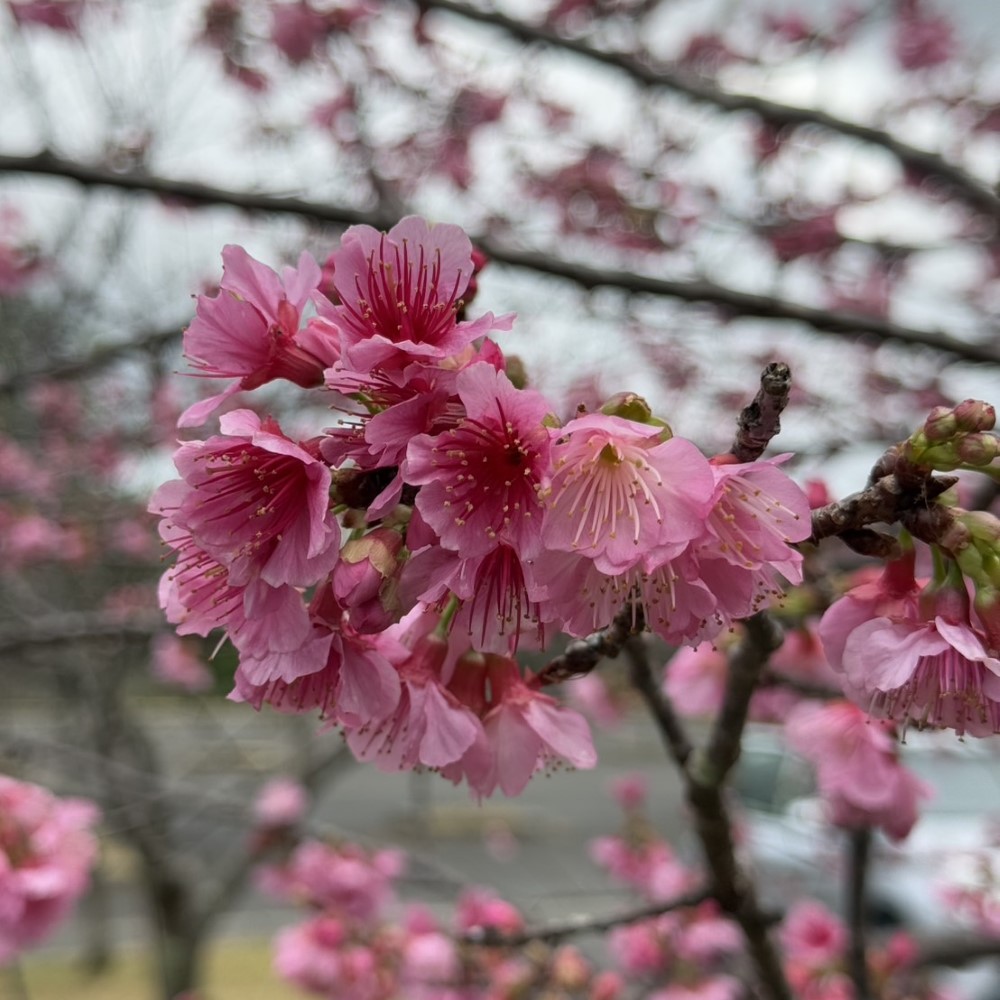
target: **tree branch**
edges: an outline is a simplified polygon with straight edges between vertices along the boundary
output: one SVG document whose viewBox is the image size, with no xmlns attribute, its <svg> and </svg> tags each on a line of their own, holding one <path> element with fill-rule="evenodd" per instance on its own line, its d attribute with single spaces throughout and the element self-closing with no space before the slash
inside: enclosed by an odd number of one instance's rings
<svg viewBox="0 0 1000 1000">
<path fill-rule="evenodd" d="M 758 903 L 755 887 L 737 860 L 733 836 L 733 824 L 723 794 L 728 774 L 738 755 L 742 731 L 750 699 L 760 672 L 778 641 L 776 626 L 761 612 L 747 621 L 747 638 L 732 658 L 724 704 L 706 750 L 692 751 L 680 768 L 705 862 L 710 873 L 712 894 L 724 911 L 739 923 L 757 974 L 761 994 L 773 1000 L 792 1000 L 792 995 L 777 952 L 768 933 L 768 919 Z M 637 658 L 633 663 L 633 682 L 656 720 L 665 744 L 673 750 L 673 736 L 665 727 L 657 703 L 662 696 L 647 662 Z"/>
<path fill-rule="evenodd" d="M 872 337 L 876 340 L 926 347 L 970 361 L 1000 365 L 1000 351 L 992 347 L 966 342 L 939 331 L 914 328 L 874 317 L 804 305 L 768 296 L 740 291 L 705 280 L 669 280 L 613 269 L 601 269 L 557 258 L 545 253 L 509 249 L 484 236 L 472 239 L 495 263 L 563 278 L 585 289 L 616 288 L 628 294 L 645 294 L 717 306 L 729 315 L 800 323 L 826 334 Z M 121 172 L 98 166 L 89 166 L 44 152 L 31 156 L 0 155 L 0 172 L 24 173 L 62 177 L 87 186 L 108 186 L 134 192 L 145 192 L 193 205 L 212 206 L 226 205 L 255 212 L 293 214 L 312 221 L 340 226 L 364 223 L 386 229 L 396 220 L 383 218 L 376 210 L 362 210 L 301 199 L 234 191 L 194 182 L 171 180 L 141 171 Z"/>
<path fill-rule="evenodd" d="M 650 904 L 622 913 L 600 917 L 588 915 L 578 915 L 542 927 L 530 928 L 516 934 L 503 934 L 491 928 L 482 928 L 464 935 L 459 939 L 464 943 L 494 947 L 520 948 L 529 943 L 538 941 L 556 943 L 568 937 L 590 933 L 603 933 L 613 928 L 643 921 L 680 909 L 694 907 L 713 897 L 707 889 L 700 889 L 674 898 L 666 902 Z"/>
<path fill-rule="evenodd" d="M 856 1000 L 870 1000 L 872 994 L 866 956 L 866 927 L 865 886 L 870 853 L 872 835 L 870 827 L 847 832 L 848 843 L 847 888 L 846 898 L 849 935 L 848 954 L 848 970 L 855 989 Z"/>
<path fill-rule="evenodd" d="M 629 658 L 631 683 L 642 696 L 655 720 L 668 751 L 681 769 L 685 767 L 692 751 L 692 746 L 682 723 L 675 711 L 672 703 L 655 679 L 648 661 L 647 648 L 641 637 L 633 635 L 625 643 Z"/>
<path fill-rule="evenodd" d="M 738 462 L 753 462 L 761 456 L 770 442 L 780 431 L 780 416 L 788 402 L 791 385 L 791 371 L 787 364 L 776 362 L 765 366 L 760 378 L 760 387 L 753 401 L 742 410 L 738 418 L 738 429 L 730 450 Z"/>
<path fill-rule="evenodd" d="M 68 380 L 91 374 L 109 366 L 127 354 L 146 352 L 154 353 L 180 339 L 183 329 L 179 326 L 147 333 L 128 341 L 97 345 L 87 353 L 77 358 L 69 358 L 46 365 L 7 373 L 0 376 L 0 396 L 22 389 L 40 380 Z"/>
<path fill-rule="evenodd" d="M 644 620 L 640 609 L 628 602 L 615 617 L 610 625 L 583 639 L 570 641 L 564 653 L 550 661 L 535 677 L 533 683 L 540 687 L 561 683 L 591 672 L 603 658 L 617 658 L 630 636 L 643 631 Z"/>
<path fill-rule="evenodd" d="M 496 11 L 471 7 L 456 0 L 416 0 L 420 9 L 445 11 L 460 17 L 498 28 L 519 41 L 569 51 L 587 59 L 620 70 L 642 87 L 669 90 L 696 102 L 710 105 L 724 112 L 752 112 L 776 128 L 804 125 L 817 127 L 885 150 L 911 171 L 941 181 L 968 206 L 1000 223 L 1000 199 L 987 185 L 935 152 L 910 145 L 887 131 L 842 119 L 818 109 L 792 106 L 753 95 L 725 91 L 706 81 L 678 71 L 652 67 L 627 54 L 597 49 L 586 42 L 566 37 L 540 26 L 527 23 Z"/>
</svg>

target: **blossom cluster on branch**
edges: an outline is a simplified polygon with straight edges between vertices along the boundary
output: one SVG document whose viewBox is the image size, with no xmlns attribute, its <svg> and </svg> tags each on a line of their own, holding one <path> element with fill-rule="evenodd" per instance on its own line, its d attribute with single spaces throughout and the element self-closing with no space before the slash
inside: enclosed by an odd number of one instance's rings
<svg viewBox="0 0 1000 1000">
<path fill-rule="evenodd" d="M 801 581 L 802 556 L 792 545 L 811 535 L 808 501 L 775 460 L 738 461 L 731 453 L 710 459 L 653 415 L 642 398 L 625 392 L 561 425 L 542 394 L 523 385 L 517 369 L 488 335 L 509 330 L 514 317 L 467 316 L 470 283 L 482 262 L 461 229 L 408 217 L 384 234 L 364 225 L 349 229 L 322 269 L 308 255 L 279 275 L 236 247 L 226 247 L 219 294 L 199 297 L 196 317 L 185 334 L 185 352 L 200 376 L 228 380 L 222 392 L 188 409 L 180 426 L 197 426 L 235 394 L 280 378 L 324 394 L 340 417 L 307 441 L 292 438 L 272 419 L 243 408 L 222 414 L 219 434 L 182 444 L 174 458 L 180 477 L 162 486 L 150 505 L 177 560 L 161 581 L 161 602 L 180 633 L 203 634 L 222 626 L 240 653 L 233 698 L 290 712 L 317 711 L 344 731 L 355 755 L 388 770 L 430 767 L 482 794 L 519 794 L 534 771 L 556 761 L 589 768 L 596 758 L 584 719 L 540 691 L 537 678 L 523 672 L 513 655 L 559 632 L 582 638 L 625 612 L 672 644 L 711 638 L 781 595 L 782 580 Z"/>
</svg>

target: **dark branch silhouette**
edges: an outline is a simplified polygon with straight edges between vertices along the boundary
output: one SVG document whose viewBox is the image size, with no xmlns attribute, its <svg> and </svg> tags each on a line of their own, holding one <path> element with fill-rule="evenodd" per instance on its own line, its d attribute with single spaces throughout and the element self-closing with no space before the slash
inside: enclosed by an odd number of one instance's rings
<svg viewBox="0 0 1000 1000">
<path fill-rule="evenodd" d="M 473 241 L 496 263 L 565 279 L 584 289 L 616 288 L 628 294 L 643 294 L 714 305 L 728 317 L 744 317 L 801 323 L 822 333 L 860 337 L 933 349 L 967 361 L 1000 364 L 1000 351 L 990 345 L 965 342 L 943 332 L 910 327 L 874 317 L 802 304 L 769 296 L 739 291 L 704 279 L 672 280 L 564 260 L 543 252 L 517 250 L 502 246 L 488 237 L 473 237 Z M 106 167 L 87 165 L 44 152 L 31 156 L 0 155 L 0 172 L 37 174 L 71 179 L 85 186 L 107 186 L 133 192 L 144 192 L 193 206 L 229 206 L 253 212 L 291 214 L 317 222 L 342 227 L 362 223 L 386 229 L 396 220 L 384 218 L 380 213 L 297 198 L 236 191 L 188 181 L 168 179 L 137 170 L 121 172 Z"/>
</svg>

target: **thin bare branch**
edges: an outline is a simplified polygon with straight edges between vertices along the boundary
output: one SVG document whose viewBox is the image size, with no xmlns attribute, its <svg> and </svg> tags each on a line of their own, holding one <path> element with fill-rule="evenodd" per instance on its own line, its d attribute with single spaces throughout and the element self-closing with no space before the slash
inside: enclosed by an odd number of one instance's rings
<svg viewBox="0 0 1000 1000">
<path fill-rule="evenodd" d="M 611 929 L 653 918 L 669 912 L 696 906 L 713 897 L 707 889 L 700 889 L 661 903 L 654 903 L 621 913 L 599 917 L 585 914 L 572 916 L 565 920 L 534 928 L 528 928 L 516 934 L 503 934 L 491 928 L 484 928 L 466 934 L 461 939 L 464 943 L 496 947 L 519 948 L 532 942 L 556 943 L 566 938 L 584 934 L 603 933 Z"/>
<path fill-rule="evenodd" d="M 127 355 L 146 352 L 153 354 L 180 340 L 182 329 L 178 326 L 167 329 L 148 332 L 130 340 L 98 345 L 79 357 L 65 359 L 41 366 L 0 374 L 0 395 L 12 393 L 30 386 L 39 381 L 62 381 L 96 373 L 108 367 Z"/>
<path fill-rule="evenodd" d="M 710 105 L 724 112 L 752 112 L 776 128 L 795 126 L 812 126 L 886 150 L 911 172 L 941 181 L 964 203 L 993 220 L 995 227 L 1000 221 L 1000 198 L 984 183 L 938 153 L 910 145 L 887 131 L 840 118 L 816 108 L 788 105 L 754 95 L 723 90 L 706 80 L 672 69 L 653 67 L 630 55 L 599 49 L 584 41 L 566 37 L 543 27 L 508 16 L 496 10 L 472 7 L 456 0 L 417 0 L 418 6 L 426 10 L 435 9 L 498 28 L 519 41 L 564 50 L 621 71 L 642 87 L 673 91 L 693 101 Z"/>
<path fill-rule="evenodd" d="M 564 653 L 550 661 L 536 676 L 535 683 L 542 687 L 563 682 L 586 674 L 593 670 L 603 658 L 615 658 L 620 653 L 629 637 L 643 631 L 644 621 L 640 610 L 629 603 L 625 605 L 609 626 L 583 639 L 570 641 Z"/>
<path fill-rule="evenodd" d="M 738 430 L 729 451 L 740 462 L 753 462 L 761 456 L 770 442 L 780 431 L 780 416 L 788 402 L 792 379 L 790 367 L 782 362 L 775 362 L 767 365 L 761 373 L 759 389 L 754 399 L 741 412 L 738 418 Z"/>
<path fill-rule="evenodd" d="M 682 722 L 675 712 L 672 702 L 655 679 L 648 660 L 648 649 L 640 636 L 632 636 L 625 642 L 629 659 L 631 683 L 642 696 L 655 720 L 669 752 L 679 767 L 684 768 L 692 751 L 692 746 Z"/>
<path fill-rule="evenodd" d="M 827 334 L 863 337 L 932 349 L 968 361 L 1000 365 L 1000 351 L 989 345 L 966 342 L 940 331 L 916 328 L 869 316 L 817 307 L 737 290 L 702 279 L 670 280 L 613 269 L 598 268 L 560 259 L 544 252 L 513 250 L 483 235 L 472 240 L 496 263 L 565 279 L 584 289 L 616 288 L 628 294 L 643 294 L 713 305 L 732 317 L 748 317 L 800 323 Z M 39 174 L 71 179 L 86 186 L 108 186 L 134 192 L 144 192 L 196 206 L 230 206 L 254 212 L 294 214 L 312 221 L 343 227 L 361 222 L 385 229 L 395 220 L 383 218 L 376 210 L 363 210 L 294 198 L 234 191 L 194 182 L 167 179 L 140 171 L 120 172 L 104 167 L 86 165 L 45 152 L 31 156 L 0 155 L 0 172 Z"/>
<path fill-rule="evenodd" d="M 872 995 L 870 979 L 866 956 L 866 938 L 867 918 L 865 902 L 866 880 L 871 851 L 872 832 L 869 827 L 847 832 L 847 849 L 848 855 L 846 895 L 847 923 L 849 931 L 848 960 L 848 970 L 855 989 L 856 1000 L 870 1000 Z"/>
</svg>

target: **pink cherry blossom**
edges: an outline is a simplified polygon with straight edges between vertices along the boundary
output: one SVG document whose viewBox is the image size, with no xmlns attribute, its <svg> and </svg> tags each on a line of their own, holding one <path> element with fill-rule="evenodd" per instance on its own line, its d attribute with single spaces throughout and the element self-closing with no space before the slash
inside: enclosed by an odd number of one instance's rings
<svg viewBox="0 0 1000 1000">
<path fill-rule="evenodd" d="M 559 431 L 552 449 L 553 474 L 545 492 L 546 511 L 542 530 L 545 547 L 589 557 L 601 573 L 616 574 L 636 567 L 650 550 L 669 543 L 688 542 L 702 533 L 714 490 L 713 471 L 704 457 L 692 443 L 676 437 L 663 443 L 660 429 L 614 416 L 595 414 L 574 419 Z"/>
<path fill-rule="evenodd" d="M 97 845 L 92 829 L 98 818 L 98 811 L 92 802 L 81 799 L 58 799 L 44 788 L 0 775 L 0 965 L 16 957 L 21 951 L 38 943 L 52 932 L 86 888 L 90 869 L 96 861 Z"/>
<path fill-rule="evenodd" d="M 455 930 L 465 934 L 480 929 L 490 929 L 507 934 L 515 934 L 524 929 L 524 919 L 516 907 L 501 898 L 492 890 L 484 888 L 474 888 L 463 891 L 456 905 L 455 918 Z"/>
<path fill-rule="evenodd" d="M 300 330 L 303 309 L 320 282 L 320 269 L 308 253 L 303 253 L 296 268 L 285 268 L 280 278 L 273 270 L 250 257 L 242 248 L 231 244 L 223 249 L 224 273 L 217 296 L 199 296 L 196 316 L 184 334 L 184 353 L 199 374 L 207 377 L 240 379 L 220 395 L 193 405 L 180 418 L 180 426 L 198 426 L 230 395 L 239 389 L 250 390 L 279 377 L 304 387 L 322 386 L 324 370 L 336 361 L 340 353 L 336 328 L 327 321 L 317 317 Z"/>
<path fill-rule="evenodd" d="M 918 818 L 918 802 L 929 795 L 930 790 L 899 762 L 891 726 L 869 719 L 863 710 L 845 700 L 826 704 L 806 703 L 793 709 L 786 722 L 785 732 L 789 745 L 816 766 L 819 791 L 830 812 L 830 821 L 839 826 L 851 828 L 879 826 L 894 840 L 906 838 Z"/>
<path fill-rule="evenodd" d="M 397 370 L 416 359 L 442 359 L 457 353 L 477 338 L 494 329 L 510 329 L 510 317 L 495 319 L 490 313 L 473 322 L 458 322 L 456 313 L 473 272 L 472 245 L 460 227 L 442 224 L 430 226 L 422 219 L 410 215 L 385 234 L 365 225 L 351 227 L 332 256 L 333 284 L 341 302 L 334 311 L 342 333 L 345 357 L 350 367 L 359 372 L 380 368 Z"/>
<path fill-rule="evenodd" d="M 457 374 L 456 390 L 465 410 L 465 417 L 449 430 L 437 435 L 421 435 L 410 442 L 402 473 L 408 483 L 422 486 L 415 502 L 425 521 L 436 531 L 445 547 L 461 552 L 465 558 L 483 554 L 505 541 L 521 555 L 530 558 L 538 551 L 542 509 L 537 494 L 548 463 L 549 433 L 541 424 L 548 411 L 547 401 L 537 392 L 515 389 L 506 375 L 487 364 L 475 364 Z"/>
<path fill-rule="evenodd" d="M 872 715 L 906 724 L 952 728 L 960 735 L 986 736 L 1000 733 L 1000 658 L 986 645 L 986 637 L 972 621 L 936 615 L 928 619 L 903 619 L 877 618 L 853 629 L 846 643 L 843 664 L 850 689 Z"/>
<path fill-rule="evenodd" d="M 842 922 L 820 903 L 810 900 L 804 900 L 794 905 L 787 914 L 780 930 L 780 938 L 790 960 L 813 968 L 832 964 L 843 959 L 847 943 L 847 932 Z"/>
<path fill-rule="evenodd" d="M 856 627 L 875 618 L 884 617 L 909 617 L 916 613 L 919 589 L 918 582 L 914 577 L 915 551 L 911 550 L 898 559 L 887 563 L 884 571 L 876 581 L 859 583 L 831 606 L 820 621 L 819 634 L 827 657 L 832 667 L 838 671 L 843 671 L 843 655 L 848 638 Z"/>
<path fill-rule="evenodd" d="M 154 676 L 161 682 L 176 686 L 188 692 L 200 692 L 210 689 L 212 685 L 212 676 L 201 659 L 188 643 L 177 636 L 164 634 L 156 636 L 151 645 L 151 669 Z"/>
<path fill-rule="evenodd" d="M 400 693 L 398 703 L 389 716 L 359 721 L 359 727 L 347 732 L 348 745 L 359 760 L 372 760 L 381 771 L 408 770 L 420 765 L 432 768 L 442 768 L 459 760 L 476 741 L 482 730 L 481 721 L 445 687 L 441 672 L 448 653 L 448 643 L 430 633 L 417 639 L 409 656 L 396 666 L 399 675 Z"/>
<path fill-rule="evenodd" d="M 223 435 L 182 445 L 173 459 L 190 491 L 181 498 L 176 510 L 169 512 L 174 523 L 190 531 L 200 547 L 228 568 L 228 584 L 255 588 L 259 582 L 270 587 L 312 585 L 331 570 L 337 559 L 341 539 L 340 528 L 329 508 L 330 469 L 284 435 L 272 419 L 263 420 L 247 409 L 225 414 L 220 422 Z"/>
<path fill-rule="evenodd" d="M 264 828 L 293 827 L 302 820 L 307 812 L 309 801 L 308 792 L 300 782 L 288 777 L 278 777 L 267 781 L 257 794 L 253 806 L 253 816 L 256 826 Z"/>
<path fill-rule="evenodd" d="M 486 660 L 493 705 L 482 720 L 491 751 L 492 763 L 489 776 L 475 789 L 488 796 L 497 786 L 508 796 L 519 795 L 537 769 L 558 761 L 565 761 L 575 768 L 586 769 L 594 767 L 597 759 L 587 723 L 578 713 L 557 703 L 553 698 L 529 687 L 523 679 L 515 661 L 488 653 Z"/>
</svg>

